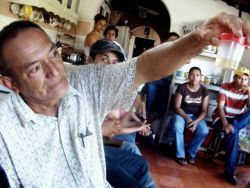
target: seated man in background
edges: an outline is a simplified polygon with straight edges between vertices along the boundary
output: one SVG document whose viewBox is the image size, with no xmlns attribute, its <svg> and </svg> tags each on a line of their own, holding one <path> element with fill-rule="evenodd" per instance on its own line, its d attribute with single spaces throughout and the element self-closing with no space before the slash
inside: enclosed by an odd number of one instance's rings
<svg viewBox="0 0 250 188">
<path fill-rule="evenodd" d="M 145 84 L 146 96 L 146 104 L 147 116 L 151 116 L 148 118 L 152 119 L 159 118 L 163 116 L 164 116 L 166 109 L 168 99 L 169 89 L 168 91 L 171 82 L 172 76 L 171 74 L 170 76 L 168 76 L 159 80 L 156 80 L 152 82 Z M 166 42 L 170 42 L 176 40 L 181 37 L 176 33 L 174 32 L 170 32 L 166 41 Z"/>
<path fill-rule="evenodd" d="M 248 69 L 244 67 L 241 67 L 236 70 L 233 82 L 229 83 L 225 83 L 221 85 L 221 87 L 218 98 L 218 106 L 215 110 L 213 114 L 213 122 L 214 126 L 218 131 L 223 130 L 225 131 L 226 141 L 226 158 L 224 174 L 225 178 L 229 183 L 233 184 L 237 184 L 237 180 L 235 176 L 235 173 L 237 161 L 239 140 L 239 130 L 249 125 L 250 125 L 250 114 L 249 110 L 250 104 L 250 90 L 248 86 L 249 77 L 250 73 Z"/>
<path fill-rule="evenodd" d="M 198 150 L 208 134 L 208 128 L 205 119 L 207 113 L 208 103 L 209 98 L 208 91 L 206 87 L 200 84 L 201 72 L 200 68 L 196 67 L 192 67 L 189 71 L 188 78 L 189 82 L 179 85 L 176 91 L 175 98 L 175 113 L 173 116 L 172 121 L 174 125 L 175 129 L 176 139 L 176 159 L 179 164 L 186 165 L 188 161 L 190 164 L 194 164 L 195 160 L 196 154 Z M 187 157 L 185 157 L 184 138 L 184 131 L 186 127 L 190 131 L 195 133 L 194 137 L 193 137 L 188 149 L 187 153 Z"/>
<path fill-rule="evenodd" d="M 110 186 L 106 180 L 106 168 L 101 130 L 100 126 L 108 112 L 114 109 L 128 109 L 132 104 L 136 96 L 138 86 L 144 83 L 159 79 L 174 72 L 209 44 L 218 45 L 220 33 L 231 31 L 237 36 L 247 34 L 250 43 L 250 24 L 235 16 L 222 13 L 202 24 L 199 28 L 169 45 L 163 44 L 145 52 L 138 57 L 112 66 L 99 65 L 68 66 L 66 71 L 60 55 L 48 35 L 36 24 L 26 21 L 16 21 L 3 28 L 0 33 L 0 83 L 14 91 L 0 102 L 0 107 L 5 110 L 0 111 L 0 165 L 5 171 L 11 187 L 69 187 L 73 188 L 78 187 L 105 188 Z"/>
<path fill-rule="evenodd" d="M 90 53 L 88 61 L 88 64 L 115 64 L 124 61 L 125 57 L 121 49 L 117 44 L 112 41 L 103 39 L 104 40 L 99 40 L 95 43 L 94 43 L 90 49 Z M 114 139 L 122 140 L 123 142 L 121 148 L 132 152 L 141 155 L 141 154 L 138 148 L 135 144 L 135 133 L 138 132 L 146 136 L 150 134 L 151 133 L 150 129 L 150 125 L 144 122 L 140 124 L 139 123 L 140 127 L 137 123 L 136 126 L 125 127 L 125 126 L 116 131 L 116 135 Z M 122 110 L 111 110 L 113 111 L 109 113 L 106 118 L 109 119 L 121 119 L 128 113 Z M 138 104 L 140 100 L 140 96 L 138 94 L 137 96 L 133 106 L 137 105 L 136 106 L 135 108 L 140 108 Z M 145 111 L 145 110 L 142 106 L 142 109 L 140 109 L 140 113 L 144 113 L 141 111 Z M 137 122 L 141 120 L 137 118 Z M 140 104 L 141 106 L 144 104 Z M 133 115 L 136 116 L 136 114 Z M 132 113 L 134 112 L 129 112 Z"/>
</svg>

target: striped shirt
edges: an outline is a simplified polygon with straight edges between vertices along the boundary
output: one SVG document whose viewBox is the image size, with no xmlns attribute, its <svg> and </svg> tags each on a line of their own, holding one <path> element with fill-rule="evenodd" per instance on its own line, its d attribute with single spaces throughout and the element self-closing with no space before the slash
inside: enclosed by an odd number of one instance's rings
<svg viewBox="0 0 250 188">
<path fill-rule="evenodd" d="M 234 84 L 232 83 L 226 83 L 221 86 L 218 97 L 218 101 L 225 101 L 224 109 L 226 118 L 233 118 L 246 112 L 247 110 L 248 112 L 248 105 L 247 107 L 248 102 L 248 98 L 249 98 L 248 94 L 248 90 L 238 90 L 234 88 Z M 218 108 L 217 107 L 213 113 L 213 123 L 217 122 L 217 121 L 219 118 Z"/>
</svg>

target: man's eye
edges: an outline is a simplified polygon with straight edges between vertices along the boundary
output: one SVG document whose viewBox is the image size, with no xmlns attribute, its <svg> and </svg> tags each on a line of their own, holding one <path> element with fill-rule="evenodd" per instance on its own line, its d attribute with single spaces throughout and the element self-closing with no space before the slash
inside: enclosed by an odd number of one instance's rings
<svg viewBox="0 0 250 188">
<path fill-rule="evenodd" d="M 107 63 L 108 61 L 108 59 L 106 58 L 101 59 L 103 60 L 103 62 Z"/>
<path fill-rule="evenodd" d="M 58 52 L 59 51 L 55 50 L 52 55 L 52 57 L 57 57 L 58 56 Z"/>
<path fill-rule="evenodd" d="M 31 74 L 33 74 L 37 72 L 41 69 L 41 65 L 37 65 L 33 67 L 30 71 Z"/>
<path fill-rule="evenodd" d="M 50 55 L 49 53 L 49 58 L 53 58 L 58 57 L 59 54 L 56 48 L 55 50 L 51 51 Z"/>
</svg>

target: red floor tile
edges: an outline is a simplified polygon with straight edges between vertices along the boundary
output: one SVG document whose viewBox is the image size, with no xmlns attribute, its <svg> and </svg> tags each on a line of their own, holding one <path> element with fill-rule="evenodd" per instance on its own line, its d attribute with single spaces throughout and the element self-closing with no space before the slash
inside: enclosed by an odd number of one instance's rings
<svg viewBox="0 0 250 188">
<path fill-rule="evenodd" d="M 173 158 L 166 155 L 159 151 L 155 148 L 140 146 L 142 152 L 144 157 L 149 161 L 151 174 L 156 184 L 157 188 L 232 188 L 250 188 L 250 165 L 238 166 L 236 174 L 238 178 L 238 186 L 233 186 L 224 181 L 222 174 L 224 167 L 224 161 L 216 159 L 211 161 L 205 160 L 204 153 L 199 153 L 197 161 L 195 165 L 191 165 L 183 166 L 177 164 Z"/>
</svg>

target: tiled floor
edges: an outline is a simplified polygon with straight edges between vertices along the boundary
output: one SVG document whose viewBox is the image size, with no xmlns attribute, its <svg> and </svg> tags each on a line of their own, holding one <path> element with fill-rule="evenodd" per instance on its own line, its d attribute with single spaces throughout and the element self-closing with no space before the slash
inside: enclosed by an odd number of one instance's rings
<svg viewBox="0 0 250 188">
<path fill-rule="evenodd" d="M 187 166 L 182 166 L 176 163 L 171 156 L 169 156 L 167 151 L 162 151 L 164 147 L 158 148 L 160 147 L 151 147 L 139 146 L 142 152 L 144 157 L 149 161 L 150 166 L 150 170 L 154 180 L 156 182 L 157 188 L 229 188 L 233 187 L 242 188 L 250 188 L 250 165 L 238 166 L 236 174 L 238 178 L 238 186 L 233 186 L 224 181 L 222 174 L 223 170 L 223 161 L 218 159 L 211 161 L 205 160 L 203 152 L 199 152 L 197 161 L 195 165 L 188 164 Z"/>
</svg>

